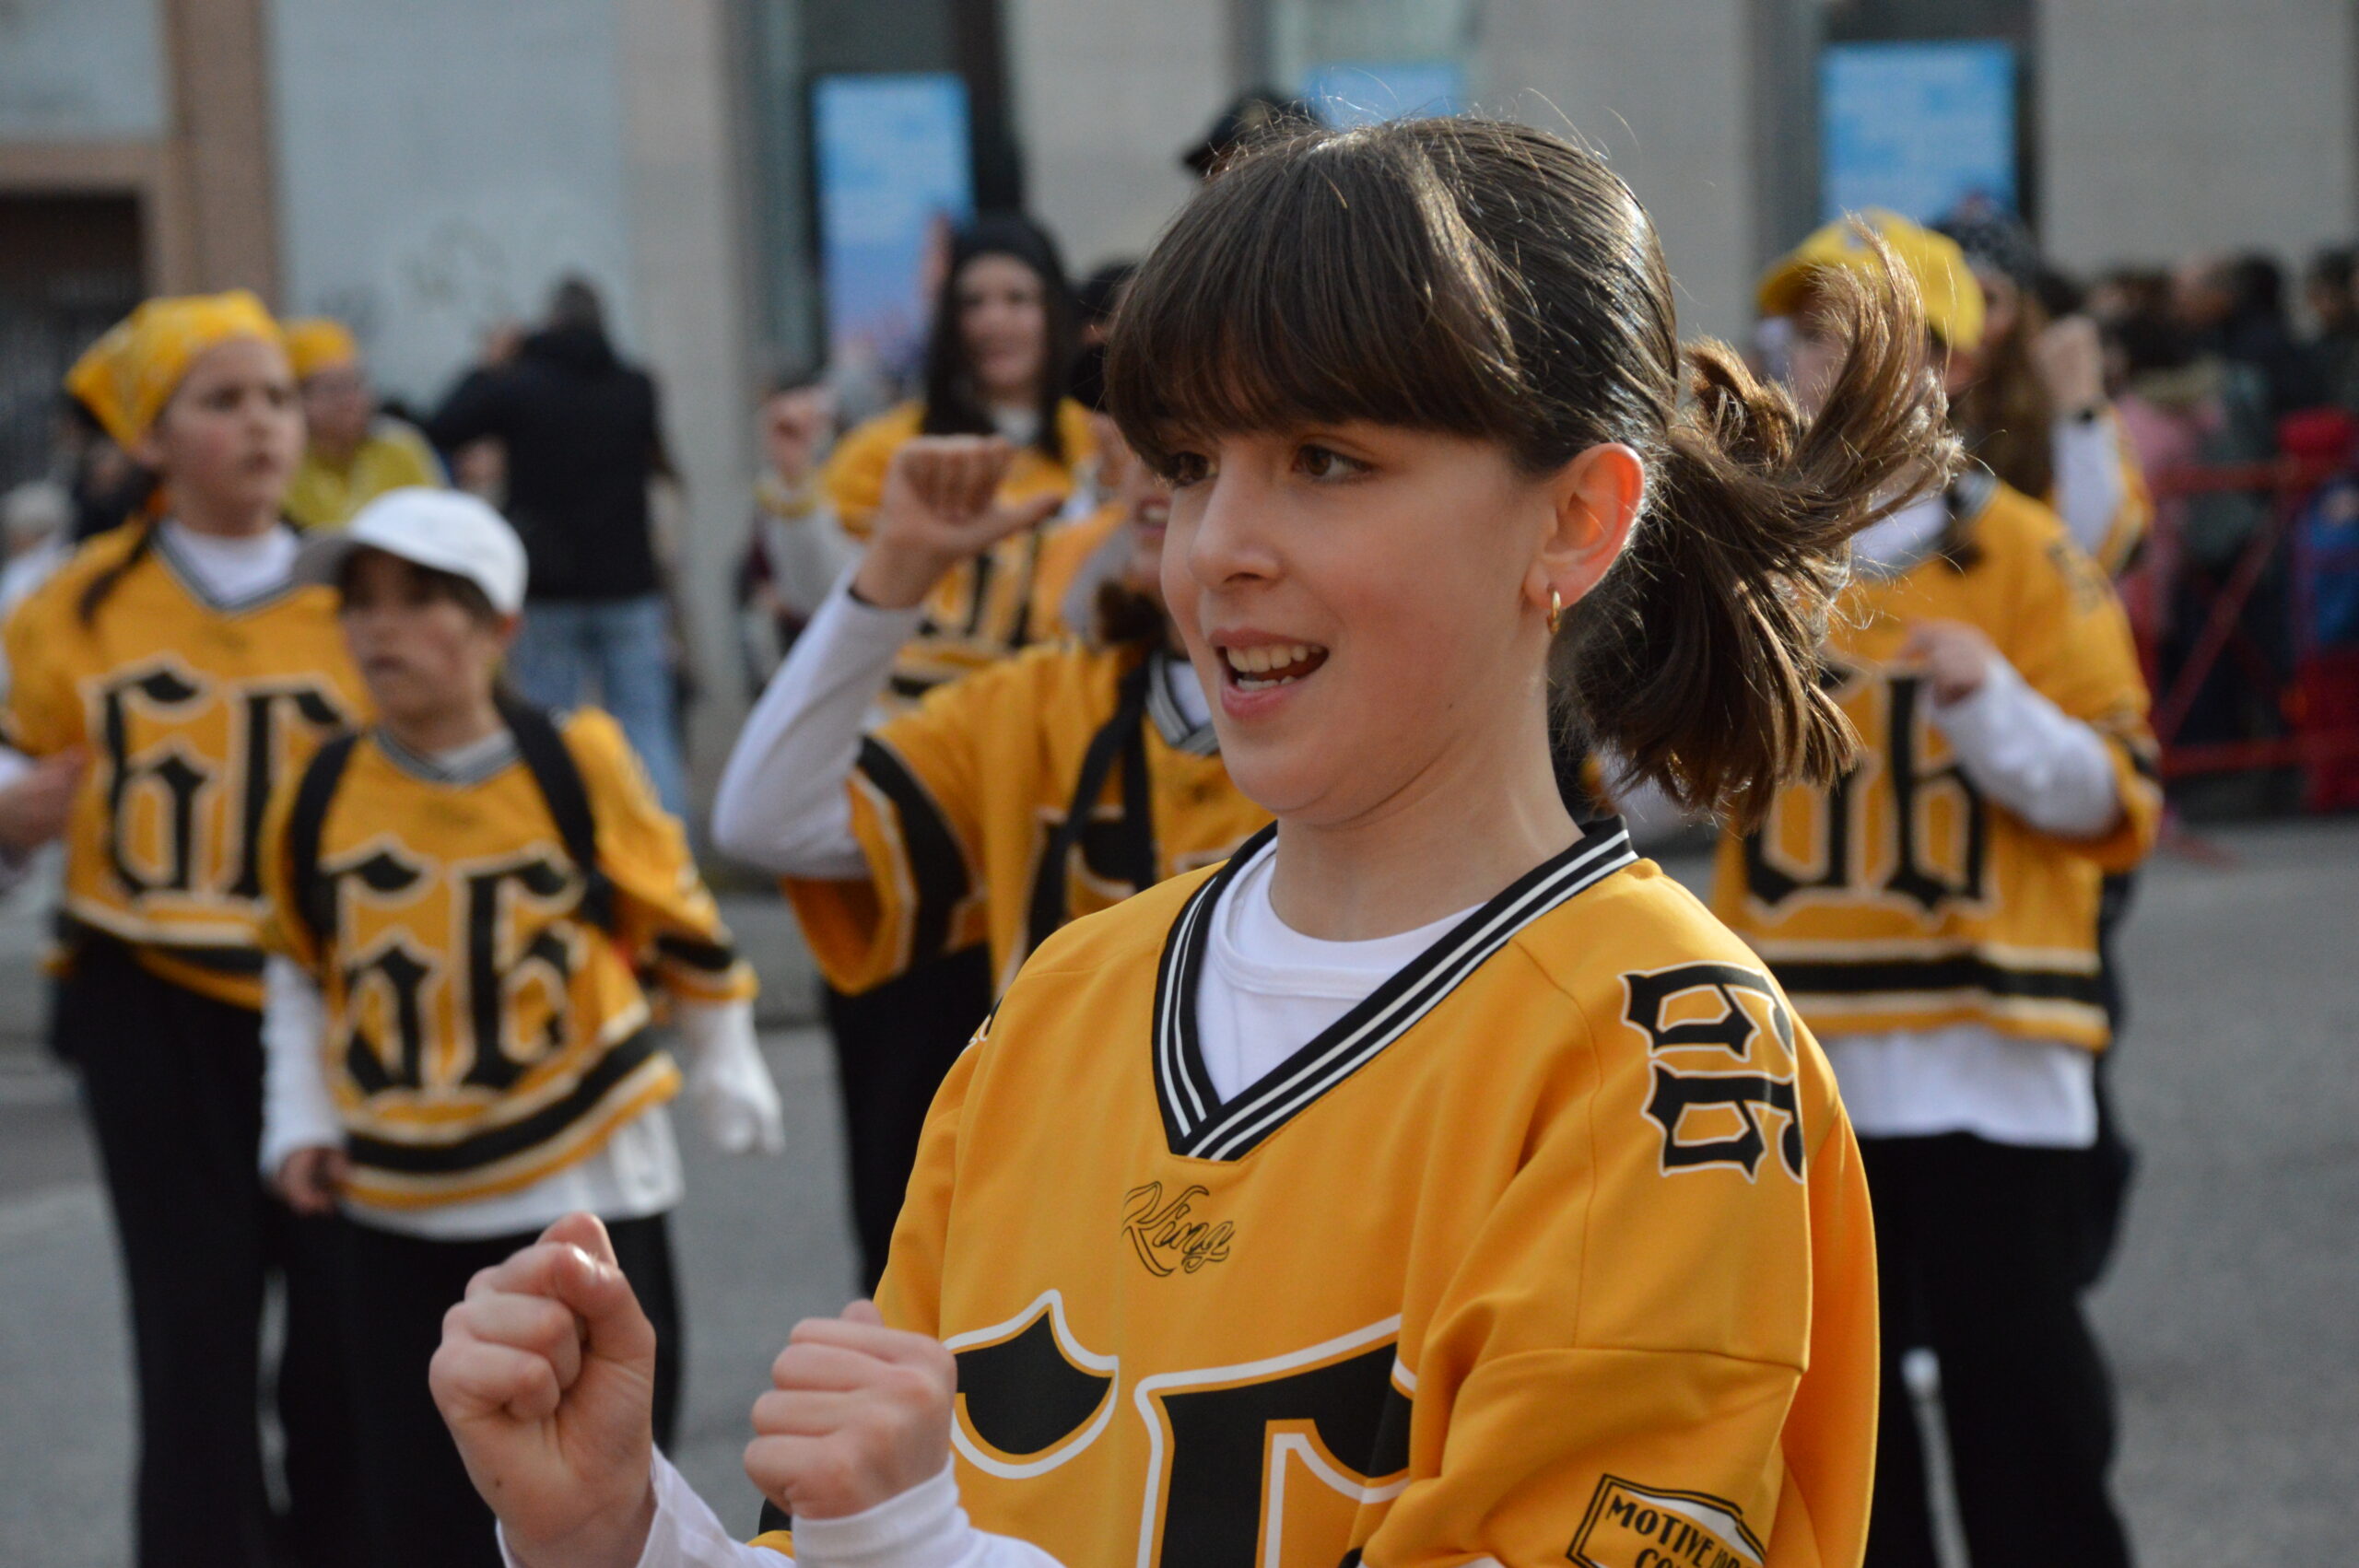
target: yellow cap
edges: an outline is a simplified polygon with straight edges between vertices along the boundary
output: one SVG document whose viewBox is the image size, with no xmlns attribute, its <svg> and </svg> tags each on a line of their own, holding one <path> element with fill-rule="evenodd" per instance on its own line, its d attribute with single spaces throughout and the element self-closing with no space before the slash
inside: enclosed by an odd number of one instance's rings
<svg viewBox="0 0 2359 1568">
<path fill-rule="evenodd" d="M 1871 210 L 1819 228 L 1768 271 L 1758 287 L 1758 306 L 1765 315 L 1789 315 L 1802 306 L 1814 275 L 1831 267 L 1872 275 L 1880 263 L 1856 227 L 1864 223 L 1883 240 L 1897 263 L 1908 272 L 1919 290 L 1929 327 L 1948 345 L 1969 352 L 1980 345 L 1986 302 L 1961 248 L 1951 239 L 1885 210 Z"/>
<path fill-rule="evenodd" d="M 258 298 L 247 290 L 234 290 L 216 295 L 160 298 L 146 300 L 82 355 L 65 376 L 65 387 L 88 409 L 118 444 L 129 448 L 145 435 L 195 359 L 217 344 L 241 337 L 255 337 L 283 345 L 280 328 Z"/>
<path fill-rule="evenodd" d="M 302 380 L 322 370 L 358 363 L 358 346 L 351 332 L 343 323 L 328 318 L 317 317 L 290 321 L 283 326 L 287 349 L 296 380 Z"/>
</svg>

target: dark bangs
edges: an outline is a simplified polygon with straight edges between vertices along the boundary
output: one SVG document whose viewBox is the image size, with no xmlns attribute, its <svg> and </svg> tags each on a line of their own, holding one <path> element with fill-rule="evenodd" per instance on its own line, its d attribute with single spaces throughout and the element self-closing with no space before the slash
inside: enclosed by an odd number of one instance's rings
<svg viewBox="0 0 2359 1568">
<path fill-rule="evenodd" d="M 1113 325 L 1107 373 L 1108 404 L 1129 442 L 1159 470 L 1187 439 L 1356 420 L 1503 440 L 1524 462 L 1545 461 L 1530 407 L 1533 390 L 1515 351 L 1514 319 L 1532 310 L 1524 283 L 1470 225 L 1458 191 L 1467 122 L 1422 121 L 1302 135 L 1273 143 L 1246 155 L 1210 181 L 1174 221 L 1125 293 Z"/>
</svg>

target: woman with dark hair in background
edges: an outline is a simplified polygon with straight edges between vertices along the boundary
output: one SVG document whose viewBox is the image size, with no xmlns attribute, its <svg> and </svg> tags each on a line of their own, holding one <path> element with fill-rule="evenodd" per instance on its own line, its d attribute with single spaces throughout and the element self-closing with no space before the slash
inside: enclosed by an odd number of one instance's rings
<svg viewBox="0 0 2359 1568">
<path fill-rule="evenodd" d="M 1003 507 L 1023 508 L 1071 495 L 1077 473 L 1096 453 L 1086 409 L 1067 395 L 1067 372 L 1077 348 L 1074 304 L 1056 247 L 1048 235 L 1021 216 L 989 216 L 956 235 L 929 341 L 922 395 L 856 427 L 844 438 L 825 471 L 824 492 L 846 530 L 864 538 L 881 499 L 891 457 L 917 436 L 999 436 L 1018 449 L 996 497 Z M 908 703 L 940 682 L 994 661 L 1042 637 L 1031 609 L 1040 536 L 1026 527 L 943 580 L 927 603 L 927 620 L 898 665 L 889 695 Z"/>
<path fill-rule="evenodd" d="M 1096 452 L 1087 413 L 1065 390 L 1075 346 L 1074 307 L 1055 242 L 1027 217 L 988 216 L 956 235 L 931 332 L 922 396 L 855 427 L 839 442 L 821 481 L 825 500 L 848 533 L 864 541 L 879 509 L 894 454 L 920 436 L 998 436 L 1016 449 L 992 499 L 994 545 L 947 571 L 924 599 L 922 619 L 903 646 L 879 700 L 879 713 L 908 708 L 932 688 L 1056 634 L 1042 602 L 1043 525 L 1069 501 Z M 872 1288 L 881 1270 L 924 1117 L 936 1087 L 990 1004 L 992 972 L 980 946 L 925 965 L 856 998 L 829 989 L 826 1005 L 842 1085 L 851 1193 L 864 1280 Z"/>
<path fill-rule="evenodd" d="M 2154 511 L 2142 474 L 2106 391 L 2103 345 L 2095 322 L 2077 310 L 2052 310 L 2055 275 L 2043 273 L 2033 239 L 2018 221 L 1994 208 L 1962 209 L 1940 228 L 1959 244 L 1986 302 L 1985 332 L 1967 382 L 1953 403 L 1953 416 L 1977 459 L 2016 490 L 2052 505 L 2083 551 L 2112 575 L 2123 570 L 2143 539 Z"/>
</svg>

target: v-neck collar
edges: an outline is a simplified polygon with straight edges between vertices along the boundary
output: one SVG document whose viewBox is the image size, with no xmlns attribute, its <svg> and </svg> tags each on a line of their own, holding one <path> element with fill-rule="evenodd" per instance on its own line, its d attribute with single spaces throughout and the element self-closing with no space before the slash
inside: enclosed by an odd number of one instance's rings
<svg viewBox="0 0 2359 1568">
<path fill-rule="evenodd" d="M 1215 909 L 1238 873 L 1275 835 L 1274 824 L 1251 837 L 1186 901 L 1167 939 L 1157 977 L 1152 1041 L 1155 1082 L 1168 1146 L 1176 1155 L 1227 1162 L 1238 1160 L 1417 1024 L 1478 967 L 1528 926 L 1637 858 L 1619 818 L 1608 817 L 1581 824 L 1582 837 L 1474 910 L 1320 1034 L 1225 1103 L 1213 1087 L 1198 1041 L 1197 1000 Z"/>
<path fill-rule="evenodd" d="M 464 766 L 453 768 L 405 744 L 381 725 L 371 728 L 370 735 L 380 751 L 397 769 L 428 784 L 468 789 L 495 778 L 519 760 L 520 753 L 511 735 L 504 737 L 508 743 L 498 747 L 485 746 L 483 754 Z"/>
<path fill-rule="evenodd" d="M 156 530 L 153 546 L 155 555 L 182 591 L 203 607 L 217 614 L 236 615 L 264 608 L 280 601 L 299 586 L 291 572 L 276 583 L 250 594 L 227 598 L 216 596 L 206 585 L 203 573 L 187 559 L 184 551 L 176 544 L 168 519 L 150 525 Z M 299 532 L 283 521 L 276 526 L 299 536 Z"/>
</svg>

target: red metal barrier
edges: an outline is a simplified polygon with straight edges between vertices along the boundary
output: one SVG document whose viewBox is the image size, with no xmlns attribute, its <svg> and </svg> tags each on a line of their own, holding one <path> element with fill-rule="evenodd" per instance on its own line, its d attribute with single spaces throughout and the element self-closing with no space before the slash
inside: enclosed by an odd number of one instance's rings
<svg viewBox="0 0 2359 1568">
<path fill-rule="evenodd" d="M 2159 474 L 2153 482 L 2159 521 L 2169 513 L 2168 500 L 2230 492 L 2263 495 L 2271 499 L 2265 521 L 2238 555 L 2224 579 L 2208 590 L 2202 626 L 2167 685 L 2160 683 L 2158 653 L 2148 627 L 2140 650 L 2157 695 L 2153 725 L 2162 750 L 2165 778 L 2267 768 L 2297 767 L 2313 774 L 2338 771 L 2359 758 L 2359 714 L 2340 710 L 2343 704 L 2303 699 L 2313 685 L 2305 680 L 2318 653 L 2297 643 L 2291 680 L 2242 630 L 2244 611 L 2274 561 L 2293 547 L 2295 524 L 2311 495 L 2342 465 L 2328 459 L 2302 454 L 2253 463 L 2184 468 Z M 2273 696 L 2289 726 L 2283 736 L 2198 744 L 2181 744 L 2177 737 L 2202 687 L 2224 657 L 2236 657 L 2248 677 Z M 2297 592 L 2303 564 L 2295 552 L 2294 562 Z M 2294 614 L 2297 629 L 2306 618 Z"/>
</svg>

